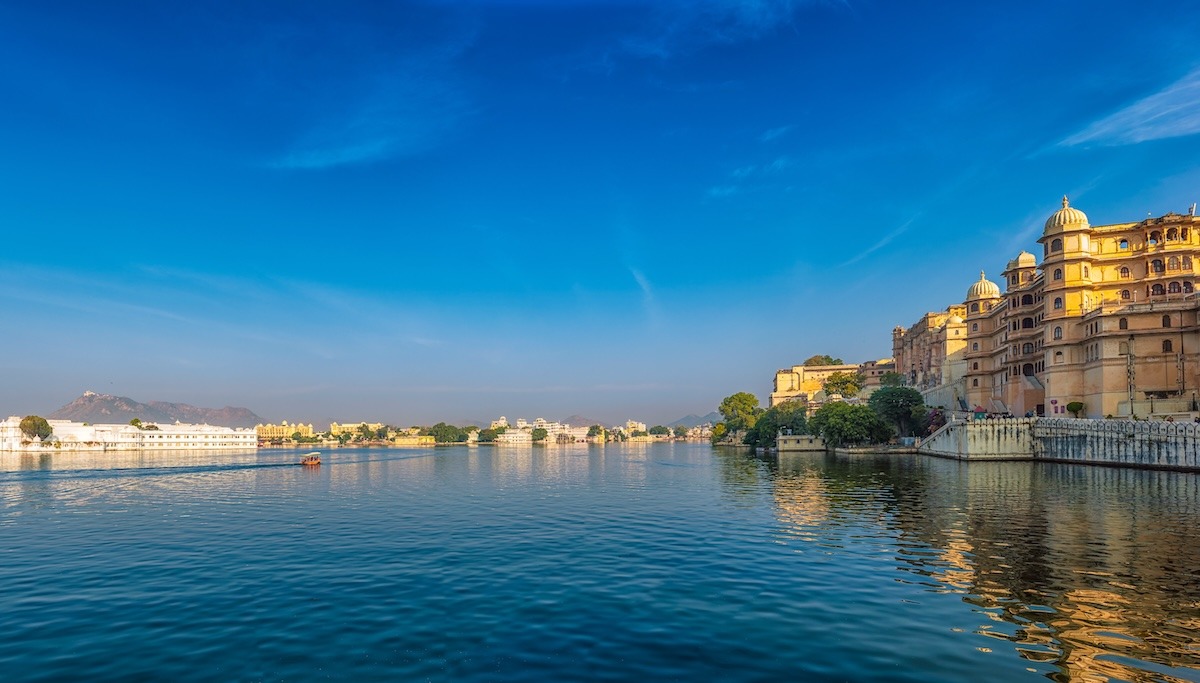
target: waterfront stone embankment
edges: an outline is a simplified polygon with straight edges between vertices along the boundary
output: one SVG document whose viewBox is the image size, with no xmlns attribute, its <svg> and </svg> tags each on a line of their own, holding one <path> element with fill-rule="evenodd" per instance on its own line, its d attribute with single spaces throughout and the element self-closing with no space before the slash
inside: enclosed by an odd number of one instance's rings
<svg viewBox="0 0 1200 683">
<path fill-rule="evenodd" d="M 964 460 L 1035 460 L 1164 469 L 1200 471 L 1200 424 L 1160 421 L 1144 421 L 1038 418 L 1016 418 L 951 422 L 923 441 L 919 449 L 921 453 Z"/>
</svg>

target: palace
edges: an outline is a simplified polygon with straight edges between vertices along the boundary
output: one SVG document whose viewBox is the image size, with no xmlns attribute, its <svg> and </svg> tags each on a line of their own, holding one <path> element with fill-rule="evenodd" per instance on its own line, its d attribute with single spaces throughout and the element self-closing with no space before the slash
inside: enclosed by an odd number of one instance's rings
<svg viewBox="0 0 1200 683">
<path fill-rule="evenodd" d="M 63 451 L 101 452 L 121 450 L 239 450 L 253 450 L 258 446 L 255 430 L 249 429 L 189 424 L 164 424 L 144 423 L 140 427 L 128 424 L 91 424 L 60 420 L 47 420 L 53 432 L 44 440 L 28 437 L 20 429 L 20 417 L 12 416 L 0 423 L 0 452 L 34 452 Z"/>
<path fill-rule="evenodd" d="M 1039 241 L 1044 254 L 1040 266 L 1032 253 L 1020 252 L 1003 270 L 1004 290 L 983 276 L 966 291 L 965 316 L 947 316 L 946 330 L 963 323 L 966 341 L 961 363 L 950 361 L 950 345 L 939 347 L 928 333 L 923 344 L 897 344 L 898 339 L 922 337 L 917 327 L 892 332 L 898 367 L 918 389 L 954 396 L 955 408 L 978 407 L 990 412 L 1065 416 L 1068 403 L 1083 403 L 1081 414 L 1092 418 L 1184 414 L 1197 412 L 1196 394 L 1200 387 L 1200 340 L 1194 262 L 1200 255 L 1200 223 L 1193 206 L 1187 215 L 1171 213 L 1137 222 L 1091 226 L 1086 215 L 1063 198 L 1062 207 L 1047 219 Z M 934 377 L 929 374 L 933 365 L 955 370 Z"/>
<path fill-rule="evenodd" d="M 268 424 L 260 424 L 255 427 L 257 438 L 264 441 L 284 439 L 289 439 L 298 432 L 301 437 L 310 438 L 314 436 L 315 431 L 311 424 L 294 424 L 290 425 L 284 420 L 280 425 Z"/>
</svg>

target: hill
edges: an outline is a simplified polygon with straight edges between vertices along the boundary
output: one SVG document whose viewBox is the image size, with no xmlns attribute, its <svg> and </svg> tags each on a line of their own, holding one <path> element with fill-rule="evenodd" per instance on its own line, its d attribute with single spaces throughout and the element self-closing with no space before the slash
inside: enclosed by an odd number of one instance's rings
<svg viewBox="0 0 1200 683">
<path fill-rule="evenodd" d="M 563 424 L 567 424 L 573 427 L 588 427 L 598 424 L 604 426 L 609 424 L 608 422 L 585 417 L 580 415 L 573 415 L 559 421 Z"/>
<path fill-rule="evenodd" d="M 144 422 L 171 423 L 179 422 L 231 427 L 252 427 L 266 421 L 246 408 L 228 406 L 217 409 L 196 407 L 188 404 L 157 401 L 142 403 L 129 398 L 85 391 L 82 395 L 49 415 L 49 419 L 64 419 L 79 422 L 125 424 L 136 417 Z"/>
<path fill-rule="evenodd" d="M 719 412 L 714 411 L 704 416 L 698 416 L 690 414 L 666 425 L 670 427 L 680 426 L 691 427 L 695 427 L 705 423 L 714 424 L 721 422 L 723 418 Z"/>
</svg>

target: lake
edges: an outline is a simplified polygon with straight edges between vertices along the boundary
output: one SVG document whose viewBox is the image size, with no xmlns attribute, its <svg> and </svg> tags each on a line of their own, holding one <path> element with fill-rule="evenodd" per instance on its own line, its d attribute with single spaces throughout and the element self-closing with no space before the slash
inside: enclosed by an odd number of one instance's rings
<svg viewBox="0 0 1200 683">
<path fill-rule="evenodd" d="M 625 680 L 819 681 L 1200 680 L 1200 478 L 1196 474 L 1033 463 L 967 463 L 916 456 L 753 455 L 690 442 L 612 446 L 328 450 L 319 469 L 297 467 L 298 450 L 267 450 L 244 454 L 0 455 L 0 670 L 5 680 L 305 680 L 316 679 L 472 681 Z"/>
</svg>

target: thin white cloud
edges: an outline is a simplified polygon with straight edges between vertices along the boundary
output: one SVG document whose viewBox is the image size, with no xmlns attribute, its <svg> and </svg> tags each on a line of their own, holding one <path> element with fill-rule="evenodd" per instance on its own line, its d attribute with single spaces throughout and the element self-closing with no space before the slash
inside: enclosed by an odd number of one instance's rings
<svg viewBox="0 0 1200 683">
<path fill-rule="evenodd" d="M 871 246 L 859 252 L 854 256 L 841 264 L 841 266 L 846 266 L 851 265 L 860 261 L 872 253 L 882 248 L 907 231 L 920 217 L 922 213 L 918 213 L 881 238 Z"/>
<path fill-rule="evenodd" d="M 793 129 L 794 125 L 785 125 L 764 131 L 759 137 L 760 142 L 770 142 L 779 138 L 785 135 Z"/>
<path fill-rule="evenodd" d="M 648 4 L 655 13 L 655 18 L 646 24 L 651 28 L 641 33 L 625 36 L 620 42 L 620 49 L 633 56 L 666 60 L 710 45 L 739 43 L 754 40 L 793 23 L 800 9 L 822 4 L 822 0 L 672 0 Z"/>
<path fill-rule="evenodd" d="M 1167 87 L 1091 124 L 1082 130 L 1061 141 L 1059 146 L 1077 146 L 1091 143 L 1112 146 L 1135 144 L 1148 141 L 1196 134 L 1200 132 L 1200 67 Z"/>
</svg>

